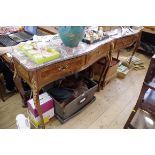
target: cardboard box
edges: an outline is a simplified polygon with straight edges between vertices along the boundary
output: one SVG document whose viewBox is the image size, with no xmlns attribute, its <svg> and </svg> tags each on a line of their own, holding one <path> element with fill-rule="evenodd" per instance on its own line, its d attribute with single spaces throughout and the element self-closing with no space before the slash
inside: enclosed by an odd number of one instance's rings
<svg viewBox="0 0 155 155">
<path fill-rule="evenodd" d="M 133 67 L 128 64 L 123 62 L 119 65 L 119 66 L 117 70 L 117 77 L 123 79 L 125 78 L 128 73 L 132 68 Z"/>
<path fill-rule="evenodd" d="M 28 115 L 31 122 L 35 127 L 38 127 L 41 123 L 41 121 L 40 116 L 35 117 L 31 112 L 32 111 L 28 111 Z M 45 125 L 48 121 L 49 123 L 49 121 L 54 115 L 54 108 L 51 109 L 47 111 L 48 112 L 43 113 L 43 118 Z"/>
<path fill-rule="evenodd" d="M 39 96 L 40 103 L 43 114 L 43 118 L 45 125 L 54 115 L 54 100 L 49 96 L 47 92 L 44 93 L 40 95 Z M 41 124 L 41 120 L 36 108 L 34 104 L 34 103 L 33 99 L 31 99 L 27 101 L 28 105 L 28 115 L 31 122 L 35 127 L 37 127 Z"/>
<path fill-rule="evenodd" d="M 40 95 L 39 96 L 40 103 L 43 114 L 44 113 L 48 111 L 53 108 L 54 108 L 54 103 L 53 99 L 49 96 L 47 92 L 44 93 Z M 33 99 L 31 99 L 27 101 L 28 106 L 28 110 L 33 114 L 34 117 L 40 116 L 39 115 L 35 106 L 34 103 Z"/>
<path fill-rule="evenodd" d="M 124 79 L 129 71 L 129 69 L 126 70 L 122 72 L 117 71 L 119 72 L 117 72 L 117 77 L 123 79 Z"/>
</svg>

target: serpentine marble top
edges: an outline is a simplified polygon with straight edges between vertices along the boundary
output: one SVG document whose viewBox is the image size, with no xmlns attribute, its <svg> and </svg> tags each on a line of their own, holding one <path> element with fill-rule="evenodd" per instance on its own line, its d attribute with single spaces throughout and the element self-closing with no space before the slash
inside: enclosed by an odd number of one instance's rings
<svg viewBox="0 0 155 155">
<path fill-rule="evenodd" d="M 81 42 L 79 43 L 78 47 L 72 48 L 66 47 L 62 42 L 59 36 L 58 35 L 54 35 L 50 37 L 53 38 L 48 42 L 50 46 L 59 52 L 60 52 L 61 56 L 58 58 L 54 60 L 47 62 L 43 64 L 37 64 L 33 62 L 23 53 L 15 48 L 9 47 L 8 51 L 13 57 L 15 59 L 23 66 L 28 70 L 31 71 L 56 63 L 73 58 L 83 55 L 88 54 L 86 53 L 90 52 L 99 46 L 107 43 L 115 39 L 120 38 L 131 35 L 135 34 L 141 31 L 142 27 L 138 27 L 135 29 L 130 29 L 130 30 L 127 28 L 120 28 L 107 32 L 107 33 L 109 36 L 109 38 L 103 40 L 96 43 L 91 44 L 91 45 Z"/>
</svg>

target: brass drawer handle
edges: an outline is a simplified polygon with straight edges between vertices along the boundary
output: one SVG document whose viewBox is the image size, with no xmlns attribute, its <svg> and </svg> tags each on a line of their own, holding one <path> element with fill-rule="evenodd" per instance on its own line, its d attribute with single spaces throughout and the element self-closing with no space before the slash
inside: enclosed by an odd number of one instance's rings
<svg viewBox="0 0 155 155">
<path fill-rule="evenodd" d="M 61 67 L 59 67 L 58 70 L 61 71 Z"/>
<path fill-rule="evenodd" d="M 63 71 L 67 69 L 68 67 L 67 63 L 65 66 L 61 66 L 57 69 L 60 71 Z"/>
</svg>

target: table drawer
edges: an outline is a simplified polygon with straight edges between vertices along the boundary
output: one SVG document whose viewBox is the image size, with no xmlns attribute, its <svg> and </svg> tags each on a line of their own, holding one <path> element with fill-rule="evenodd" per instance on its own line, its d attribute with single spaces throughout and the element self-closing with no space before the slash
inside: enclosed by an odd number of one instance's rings
<svg viewBox="0 0 155 155">
<path fill-rule="evenodd" d="M 29 82 L 30 80 L 29 79 L 29 75 L 26 69 L 20 64 L 15 61 L 14 60 L 14 65 L 17 71 L 18 75 L 24 79 L 25 80 Z"/>
<path fill-rule="evenodd" d="M 98 52 L 99 56 L 103 57 L 107 55 L 107 54 L 110 50 L 110 43 L 108 43 L 104 44 L 104 45 L 99 47 Z"/>
<path fill-rule="evenodd" d="M 101 58 L 105 56 L 106 56 L 110 49 L 110 44 L 108 43 L 106 44 L 105 44 L 99 47 L 93 51 L 88 54 L 87 56 L 86 63 L 90 65 L 91 64 L 92 64 Z"/>
<path fill-rule="evenodd" d="M 66 61 L 51 65 L 51 66 L 44 68 L 43 69 L 39 71 L 39 76 L 38 78 L 40 82 L 44 82 L 56 80 L 62 77 L 73 73 L 81 69 L 84 64 L 85 66 L 85 56 L 80 56 L 82 57 L 73 58 L 75 59 L 66 60 Z"/>
<path fill-rule="evenodd" d="M 128 47 L 132 45 L 136 40 L 136 37 L 134 36 L 127 36 L 129 37 L 120 38 L 116 40 L 115 49 L 119 49 Z"/>
<path fill-rule="evenodd" d="M 94 49 L 96 50 L 91 52 L 87 55 L 86 61 L 87 65 L 90 64 L 94 63 L 94 61 L 95 63 L 98 58 L 99 54 L 99 50 L 98 49 Z"/>
</svg>

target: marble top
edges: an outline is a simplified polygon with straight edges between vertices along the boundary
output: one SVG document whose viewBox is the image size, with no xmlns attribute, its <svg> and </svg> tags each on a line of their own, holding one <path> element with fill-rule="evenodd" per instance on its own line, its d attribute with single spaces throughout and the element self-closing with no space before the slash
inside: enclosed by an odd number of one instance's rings
<svg viewBox="0 0 155 155">
<path fill-rule="evenodd" d="M 90 45 L 82 42 L 79 43 L 78 47 L 72 48 L 66 47 L 62 42 L 59 36 L 57 35 L 53 35 L 51 40 L 48 42 L 50 46 L 59 52 L 60 52 L 61 56 L 58 58 L 54 60 L 47 62 L 43 64 L 37 64 L 33 62 L 23 53 L 15 48 L 8 48 L 8 51 L 13 57 L 15 59 L 23 66 L 28 70 L 31 71 L 56 63 L 73 58 L 83 55 L 88 54 L 86 53 L 90 52 L 99 46 L 107 43 L 115 39 L 120 38 L 131 35 L 135 34 L 141 31 L 142 27 L 136 27 L 136 29 L 134 29 L 122 28 L 116 29 L 112 31 L 107 32 L 109 36 L 110 37 L 106 39 Z"/>
</svg>

